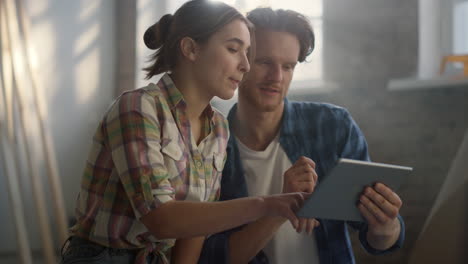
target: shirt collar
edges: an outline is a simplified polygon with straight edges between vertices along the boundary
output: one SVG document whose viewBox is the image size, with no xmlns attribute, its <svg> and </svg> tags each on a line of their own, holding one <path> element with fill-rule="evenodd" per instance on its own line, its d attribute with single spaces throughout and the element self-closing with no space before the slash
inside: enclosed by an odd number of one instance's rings
<svg viewBox="0 0 468 264">
<path fill-rule="evenodd" d="M 167 98 L 170 104 L 171 109 L 174 109 L 180 106 L 185 108 L 186 104 L 183 95 L 177 88 L 172 79 L 168 73 L 165 73 L 161 78 L 159 82 L 158 81 L 158 85 L 161 89 L 167 96 Z M 206 115 L 209 120 L 213 122 L 214 111 L 210 104 L 208 104 L 206 108 L 204 110 L 202 114 L 202 115 Z"/>
<path fill-rule="evenodd" d="M 172 79 L 168 73 L 165 73 L 162 77 L 158 83 L 158 85 L 161 89 L 167 96 L 167 100 L 169 101 L 170 105 L 171 108 L 175 108 L 180 104 L 178 103 L 184 102 L 185 104 L 182 93 L 177 89 Z"/>
<path fill-rule="evenodd" d="M 288 99 L 284 97 L 284 105 L 282 117 L 280 133 L 280 137 L 288 135 L 291 135 L 293 131 L 292 121 L 291 119 L 293 118 L 292 114 L 292 108 L 290 104 L 289 106 Z M 230 129 L 232 134 L 233 134 L 233 128 L 234 120 L 237 110 L 237 103 L 233 105 L 233 106 L 229 112 L 227 118 L 230 125 Z"/>
<path fill-rule="evenodd" d="M 284 98 L 284 104 L 281 128 L 280 136 L 284 136 L 293 135 L 294 129 L 293 122 L 294 116 L 292 105 L 289 104 L 287 98 Z"/>
</svg>

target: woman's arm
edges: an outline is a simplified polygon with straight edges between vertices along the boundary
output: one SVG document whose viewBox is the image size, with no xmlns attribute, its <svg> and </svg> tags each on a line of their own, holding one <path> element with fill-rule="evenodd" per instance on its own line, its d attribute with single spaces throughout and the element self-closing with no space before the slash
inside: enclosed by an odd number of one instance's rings
<svg viewBox="0 0 468 264">
<path fill-rule="evenodd" d="M 171 250 L 171 264 L 194 264 L 198 263 L 201 252 L 205 238 L 203 235 L 198 237 L 190 238 L 185 238 L 177 239 L 175 246 Z"/>
<path fill-rule="evenodd" d="M 240 225 L 254 221 L 265 216 L 281 216 L 289 219 L 295 228 L 298 224 L 298 219 L 294 212 L 299 209 L 305 199 L 307 194 L 303 193 L 290 193 L 259 197 L 250 197 L 220 202 L 201 202 L 179 201 L 171 201 L 167 202 L 140 218 L 141 222 L 145 225 L 154 236 L 159 239 L 174 238 L 182 238 L 208 235 L 230 229 Z"/>
</svg>

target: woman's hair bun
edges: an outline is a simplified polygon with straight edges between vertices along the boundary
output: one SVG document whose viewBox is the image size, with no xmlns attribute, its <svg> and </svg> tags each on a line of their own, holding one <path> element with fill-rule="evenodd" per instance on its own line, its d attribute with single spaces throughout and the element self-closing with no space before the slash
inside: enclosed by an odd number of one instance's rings
<svg viewBox="0 0 468 264">
<path fill-rule="evenodd" d="M 162 45 L 166 40 L 169 34 L 170 29 L 173 18 L 173 15 L 169 14 L 166 14 L 156 23 L 148 28 L 145 32 L 144 35 L 144 42 L 146 46 L 150 49 L 155 50 L 161 47 Z"/>
</svg>

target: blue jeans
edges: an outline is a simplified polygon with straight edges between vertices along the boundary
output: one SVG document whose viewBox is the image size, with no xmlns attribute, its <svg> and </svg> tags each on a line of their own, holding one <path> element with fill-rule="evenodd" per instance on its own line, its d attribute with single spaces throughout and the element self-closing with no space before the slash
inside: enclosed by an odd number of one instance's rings
<svg viewBox="0 0 468 264">
<path fill-rule="evenodd" d="M 137 250 L 121 249 L 110 248 L 102 246 L 82 238 L 71 236 L 64 245 L 66 247 L 65 252 L 62 248 L 61 256 L 62 254 L 61 264 L 96 264 L 100 263 L 125 264 L 133 264 L 138 252 Z M 147 257 L 146 263 L 158 263 L 157 256 L 151 255 Z M 66 246 L 66 245 L 69 240 L 69 244 Z"/>
</svg>

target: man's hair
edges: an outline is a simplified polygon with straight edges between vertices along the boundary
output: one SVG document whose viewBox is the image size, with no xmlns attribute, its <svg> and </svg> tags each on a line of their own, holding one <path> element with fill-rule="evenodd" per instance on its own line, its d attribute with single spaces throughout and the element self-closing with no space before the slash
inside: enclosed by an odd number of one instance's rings
<svg viewBox="0 0 468 264">
<path fill-rule="evenodd" d="M 251 11 L 247 14 L 247 18 L 252 22 L 257 30 L 268 30 L 280 32 L 287 32 L 296 36 L 299 41 L 300 49 L 298 60 L 300 62 L 305 61 L 306 57 L 312 53 L 315 43 L 315 38 L 313 30 L 309 20 L 303 15 L 297 12 L 290 10 L 280 9 L 274 10 L 268 7 L 266 8 L 257 8 Z"/>
</svg>

